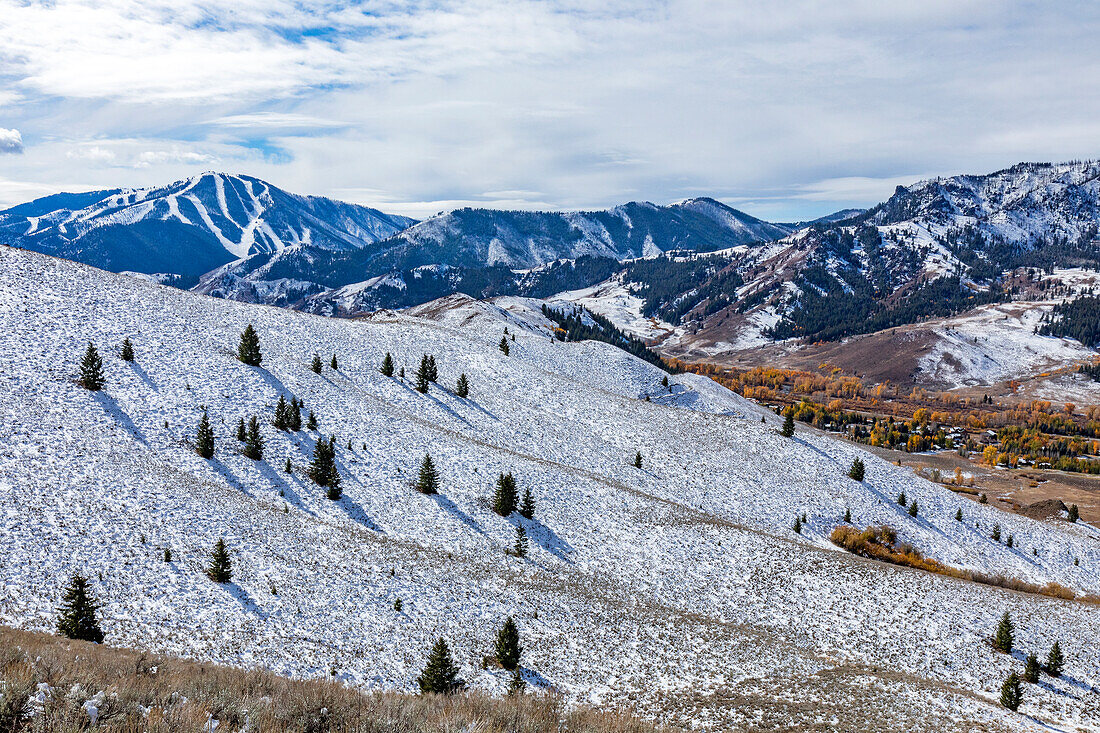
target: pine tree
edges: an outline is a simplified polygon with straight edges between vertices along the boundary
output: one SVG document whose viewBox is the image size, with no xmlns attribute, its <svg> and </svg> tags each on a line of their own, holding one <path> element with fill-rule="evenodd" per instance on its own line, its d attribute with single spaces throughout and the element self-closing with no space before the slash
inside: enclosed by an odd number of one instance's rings
<svg viewBox="0 0 1100 733">
<path fill-rule="evenodd" d="M 1064 661 L 1059 642 L 1055 641 L 1050 650 L 1048 656 L 1044 669 L 1048 674 L 1055 677 L 1059 677 L 1062 672 Z"/>
<path fill-rule="evenodd" d="M 643 461 L 640 451 L 638 451 L 635 456 L 633 464 L 635 468 L 641 469 Z"/>
<path fill-rule="evenodd" d="M 93 343 L 89 341 L 87 348 L 81 362 L 79 384 L 89 391 L 98 391 L 102 389 L 106 382 L 103 370 L 103 363 Z"/>
<path fill-rule="evenodd" d="M 916 517 L 918 514 L 918 503 L 914 498 L 908 508 L 908 514 L 912 517 Z"/>
<path fill-rule="evenodd" d="M 247 439 L 247 431 L 244 419 L 240 417 L 237 428 L 236 435 L 238 441 L 243 442 Z"/>
<path fill-rule="evenodd" d="M 513 476 L 510 471 L 508 474 L 500 473 L 496 485 L 493 504 L 493 511 L 502 516 L 507 517 L 518 508 L 518 494 L 516 484 Z"/>
<path fill-rule="evenodd" d="M 785 417 L 783 425 L 780 431 L 781 436 L 789 438 L 793 436 L 795 431 L 795 426 L 792 412 L 788 412 Z"/>
<path fill-rule="evenodd" d="M 844 522 L 847 523 L 851 523 L 851 513 L 850 508 L 846 508 L 845 514 L 844 517 Z"/>
<path fill-rule="evenodd" d="M 335 371 L 338 370 L 338 362 L 335 354 L 333 353 L 331 357 L 330 364 L 330 368 Z"/>
<path fill-rule="evenodd" d="M 496 657 L 502 668 L 510 671 L 518 669 L 522 653 L 518 629 L 512 617 L 508 616 L 497 635 L 495 646 Z"/>
<path fill-rule="evenodd" d="M 1069 522 L 1074 523 L 1078 522 L 1079 516 L 1079 512 L 1078 505 L 1072 504 L 1068 510 L 1068 514 L 1067 518 Z"/>
<path fill-rule="evenodd" d="M 245 456 L 253 460 L 261 460 L 263 456 L 265 441 L 260 431 L 259 422 L 257 416 L 252 416 L 249 421 L 247 433 L 243 453 Z"/>
<path fill-rule="evenodd" d="M 163 562 L 172 562 L 172 553 L 170 548 L 164 548 L 163 553 Z"/>
<path fill-rule="evenodd" d="M 432 649 L 426 666 L 417 680 L 421 693 L 452 694 L 463 686 L 463 682 L 457 678 L 458 669 L 453 663 L 449 649 L 444 639 L 440 637 Z"/>
<path fill-rule="evenodd" d="M 302 430 L 302 421 L 301 412 L 302 402 L 295 397 L 292 397 L 287 419 L 287 425 L 289 430 L 296 432 Z"/>
<path fill-rule="evenodd" d="M 427 354 L 422 356 L 415 378 L 416 378 L 415 388 L 418 392 L 427 393 L 429 389 L 430 379 L 429 380 L 430 369 Z"/>
<path fill-rule="evenodd" d="M 99 626 L 96 613 L 101 606 L 90 595 L 87 579 L 79 574 L 73 574 L 62 595 L 62 604 L 57 624 L 58 632 L 68 638 L 98 643 L 102 643 L 104 636 Z"/>
<path fill-rule="evenodd" d="M 669 382 L 667 374 L 662 376 L 661 385 L 667 388 L 669 387 Z"/>
<path fill-rule="evenodd" d="M 802 520 L 800 516 L 796 516 L 792 528 L 795 533 L 801 534 L 803 525 Z"/>
<path fill-rule="evenodd" d="M 516 537 L 513 551 L 516 556 L 522 558 L 527 556 L 528 550 L 528 541 L 526 532 L 523 526 L 516 526 Z"/>
<path fill-rule="evenodd" d="M 1001 535 L 1001 529 L 999 524 L 995 524 L 992 531 L 991 538 L 996 541 L 1000 541 Z"/>
<path fill-rule="evenodd" d="M 436 362 L 434 355 L 427 355 L 427 380 L 433 383 L 437 382 L 438 376 L 438 372 Z"/>
<path fill-rule="evenodd" d="M 1006 611 L 998 624 L 993 641 L 995 649 L 1004 653 L 1010 654 L 1012 650 L 1014 641 L 1014 625 L 1008 613 Z"/>
<path fill-rule="evenodd" d="M 459 378 L 456 384 L 455 393 L 459 398 L 467 398 L 469 394 L 469 384 L 468 379 L 465 373 L 461 373 Z"/>
<path fill-rule="evenodd" d="M 865 466 L 863 461 L 857 457 L 853 462 L 848 475 L 851 479 L 862 482 L 865 476 Z"/>
<path fill-rule="evenodd" d="M 956 510 L 957 511 L 955 515 L 955 520 L 961 522 L 963 519 L 963 515 L 961 507 Z"/>
<path fill-rule="evenodd" d="M 196 437 L 196 450 L 199 455 L 205 459 L 209 459 L 213 457 L 215 450 L 215 435 L 210 423 L 207 411 L 204 410 L 200 419 Z"/>
<path fill-rule="evenodd" d="M 273 422 L 274 427 L 285 432 L 289 427 L 290 417 L 290 408 L 285 399 L 281 394 L 275 408 L 275 412 Z"/>
<path fill-rule="evenodd" d="M 1028 654 L 1025 664 L 1025 669 L 1023 674 L 1023 678 L 1026 682 L 1035 683 L 1039 682 L 1041 668 L 1036 654 L 1033 652 Z"/>
<path fill-rule="evenodd" d="M 982 504 L 988 504 L 988 498 L 986 494 L 985 493 L 981 493 L 979 499 L 979 503 Z"/>
<path fill-rule="evenodd" d="M 386 377 L 392 377 L 395 370 L 392 356 L 388 351 L 386 353 L 379 371 Z"/>
<path fill-rule="evenodd" d="M 259 337 L 251 323 L 246 328 L 240 335 L 240 342 L 238 348 L 238 358 L 241 362 L 251 366 L 259 366 L 262 361 L 262 355 L 260 347 Z"/>
<path fill-rule="evenodd" d="M 403 365 L 399 370 L 399 379 L 404 380 L 405 378 L 405 370 Z"/>
<path fill-rule="evenodd" d="M 1009 710 L 1016 711 L 1019 707 L 1022 701 L 1022 690 L 1019 677 L 1016 672 L 1012 672 L 1006 679 L 1002 685 L 1001 689 L 1000 700 L 1001 704 Z"/>
<path fill-rule="evenodd" d="M 901 506 L 906 506 L 908 502 L 904 491 L 900 491 L 897 499 L 897 503 Z"/>
<path fill-rule="evenodd" d="M 285 473 L 292 473 L 293 470 L 291 461 L 289 457 L 286 457 L 284 469 Z"/>
<path fill-rule="evenodd" d="M 510 349 L 508 341 L 506 336 L 502 336 L 499 346 L 500 351 L 507 357 L 510 353 Z"/>
<path fill-rule="evenodd" d="M 330 500 L 337 500 L 342 496 L 341 481 L 337 468 L 335 457 L 335 434 L 327 441 L 320 439 L 316 442 L 309 472 L 309 478 L 320 486 L 329 488 L 326 495 Z"/>
<path fill-rule="evenodd" d="M 1014 548 L 1014 534 L 1009 534 L 1007 538 L 1005 543 L 1007 548 Z"/>
<path fill-rule="evenodd" d="M 322 372 L 323 366 L 319 355 L 315 352 L 313 355 L 311 363 L 311 370 L 319 375 Z"/>
<path fill-rule="evenodd" d="M 122 360 L 129 362 L 134 361 L 135 356 L 132 344 L 128 337 L 123 339 L 119 355 Z"/>
<path fill-rule="evenodd" d="M 318 421 L 313 411 L 311 410 L 308 417 L 307 424 L 307 429 L 315 432 L 318 428 Z"/>
<path fill-rule="evenodd" d="M 214 548 L 211 555 L 211 564 L 206 571 L 207 576 L 213 581 L 217 583 L 226 583 L 230 582 L 232 575 L 231 559 L 224 539 L 219 539 L 215 544 Z"/>
<path fill-rule="evenodd" d="M 439 477 L 432 459 L 429 454 L 425 454 L 421 464 L 417 481 L 416 486 L 417 491 L 424 494 L 437 494 L 439 489 Z"/>
<path fill-rule="evenodd" d="M 519 510 L 520 515 L 527 519 L 533 519 L 535 514 L 535 501 L 531 489 L 526 487 L 523 500 Z"/>
</svg>

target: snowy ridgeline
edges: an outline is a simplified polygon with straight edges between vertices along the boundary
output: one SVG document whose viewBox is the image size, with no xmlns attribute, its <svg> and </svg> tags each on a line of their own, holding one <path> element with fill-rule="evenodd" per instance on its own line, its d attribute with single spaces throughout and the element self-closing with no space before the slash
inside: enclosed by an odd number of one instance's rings
<svg viewBox="0 0 1100 733">
<path fill-rule="evenodd" d="M 969 502 L 846 444 L 802 431 L 789 441 L 752 405 L 700 376 L 673 376 L 671 393 L 661 385 L 662 372 L 603 343 L 553 343 L 535 302 L 511 298 L 495 306 L 459 298 L 417 317 L 388 313 L 352 322 L 209 298 L 18 250 L 0 248 L 0 385 L 0 579 L 0 622 L 47 630 L 68 573 L 85 572 L 103 605 L 104 631 L 111 642 L 308 676 L 330 674 L 370 688 L 411 689 L 434 637 L 446 636 L 472 685 L 503 691 L 508 675 L 480 665 L 504 616 L 514 614 L 521 629 L 527 680 L 600 705 L 626 702 L 665 721 L 703 726 L 807 727 L 844 717 L 876 730 L 971 730 L 974 720 L 1013 730 L 1031 724 L 996 705 L 1000 683 L 1030 649 L 1044 653 L 1056 638 L 1066 652 L 1068 677 L 1026 687 L 1023 711 L 1067 729 L 1100 730 L 1099 608 L 992 588 L 864 561 L 834 550 L 826 538 L 849 508 L 855 525 L 888 524 L 929 556 L 953 565 L 1100 593 L 1099 533 L 1084 524 L 1033 521 Z M 304 474 L 317 438 L 335 434 L 344 495 L 333 503 Z M 537 498 L 535 520 L 498 517 L 488 504 L 495 477 L 508 471 Z M 279 395 L 299 397 L 320 421 L 319 431 L 281 433 L 269 424 Z M 93 394 L 75 384 L 79 356 L 90 338 L 106 361 L 107 387 Z M 240 456 L 234 426 L 259 414 L 268 445 L 262 462 Z M 201 573 L 216 539 L 226 538 L 235 568 L 232 584 L 215 585 Z M 1017 623 L 1018 660 L 995 652 L 986 641 L 1005 610 Z M 252 369 L 233 358 L 239 333 L 249 322 L 259 331 L 264 364 Z M 440 496 L 418 495 L 411 484 L 424 453 L 432 454 L 443 480 Z M 204 405 L 218 434 L 215 459 L 206 462 L 190 446 Z M 421 395 L 410 379 L 422 353 L 435 354 L 440 382 Z M 526 560 L 507 555 L 521 523 L 532 548 Z M 377 371 L 387 350 L 410 377 L 404 382 Z M 864 484 L 844 476 L 858 454 L 868 465 Z M 921 508 L 913 519 L 893 499 L 903 489 Z M 988 538 L 994 523 L 1016 540 L 1013 549 Z M 469 399 L 449 393 L 462 372 L 470 377 Z M 125 363 L 114 352 L 128 335 L 137 360 Z M 505 326 L 515 335 L 507 357 L 497 348 Z M 800 537 L 789 526 L 803 511 L 809 519 Z M 309 370 L 314 351 L 326 363 L 321 375 Z"/>
</svg>

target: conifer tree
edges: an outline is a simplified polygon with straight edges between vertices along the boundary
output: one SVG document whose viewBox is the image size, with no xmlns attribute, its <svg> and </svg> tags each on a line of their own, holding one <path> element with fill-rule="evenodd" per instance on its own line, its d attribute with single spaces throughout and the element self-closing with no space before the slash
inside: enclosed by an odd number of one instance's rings
<svg viewBox="0 0 1100 733">
<path fill-rule="evenodd" d="M 265 442 L 260 430 L 258 418 L 255 415 L 250 418 L 243 452 L 245 456 L 253 460 L 262 460 Z"/>
<path fill-rule="evenodd" d="M 918 514 L 918 505 L 917 500 L 913 499 L 909 506 L 908 510 L 908 514 L 912 517 L 916 517 Z"/>
<path fill-rule="evenodd" d="M 801 534 L 803 525 L 802 520 L 800 516 L 796 516 L 792 528 L 795 533 Z"/>
<path fill-rule="evenodd" d="M 310 410 L 307 422 L 307 429 L 313 431 L 318 430 L 318 421 L 313 411 Z"/>
<path fill-rule="evenodd" d="M 392 356 L 388 351 L 386 353 L 379 371 L 386 377 L 392 377 L 395 370 Z"/>
<path fill-rule="evenodd" d="M 1003 683 L 1001 688 L 1000 701 L 1003 706 L 1009 710 L 1016 711 L 1019 707 L 1022 701 L 1022 690 L 1019 677 L 1016 672 L 1012 672 Z"/>
<path fill-rule="evenodd" d="M 199 455 L 205 459 L 209 459 L 213 457 L 215 450 L 215 435 L 210 423 L 207 411 L 204 410 L 200 419 L 196 437 L 196 450 Z"/>
<path fill-rule="evenodd" d="M 1036 654 L 1033 652 L 1027 655 L 1023 677 L 1026 682 L 1035 683 L 1039 681 L 1041 668 Z"/>
<path fill-rule="evenodd" d="M 104 636 L 99 626 L 96 613 L 101 606 L 90 595 L 86 578 L 78 574 L 73 574 L 62 595 L 62 604 L 57 624 L 58 632 L 68 638 L 98 643 L 102 643 Z"/>
<path fill-rule="evenodd" d="M 240 335 L 240 342 L 238 348 L 238 358 L 241 362 L 251 366 L 259 366 L 262 361 L 262 355 L 258 335 L 251 323 L 246 328 Z"/>
<path fill-rule="evenodd" d="M 163 553 L 163 562 L 172 562 L 172 553 L 170 548 L 164 548 Z"/>
<path fill-rule="evenodd" d="M 526 532 L 523 526 L 517 525 L 516 528 L 516 537 L 513 551 L 516 556 L 522 558 L 527 556 L 528 550 L 528 541 Z"/>
<path fill-rule="evenodd" d="M 906 506 L 908 502 L 904 491 L 900 491 L 897 499 L 897 503 L 902 506 Z"/>
<path fill-rule="evenodd" d="M 421 464 L 416 485 L 417 491 L 424 494 L 437 494 L 439 489 L 439 477 L 432 459 L 429 454 L 425 454 Z"/>
<path fill-rule="evenodd" d="M 463 686 L 463 682 L 457 678 L 458 669 L 453 663 L 449 649 L 444 639 L 440 637 L 431 650 L 427 664 L 417 680 L 421 693 L 452 694 Z"/>
<path fill-rule="evenodd" d="M 982 504 L 987 504 L 988 502 L 988 498 L 986 494 L 985 493 L 981 493 L 979 499 L 979 503 Z"/>
<path fill-rule="evenodd" d="M 403 365 L 399 370 L 399 379 L 404 380 L 405 378 L 405 370 Z"/>
<path fill-rule="evenodd" d="M 994 648 L 1006 654 L 1010 654 L 1012 650 L 1014 641 L 1014 625 L 1008 613 L 1009 612 L 1005 612 L 998 624 L 994 638 Z"/>
<path fill-rule="evenodd" d="M 132 344 L 129 338 L 125 337 L 122 343 L 119 355 L 122 360 L 129 362 L 134 361 L 135 356 Z"/>
<path fill-rule="evenodd" d="M 667 388 L 669 387 L 669 382 L 667 374 L 662 376 L 661 385 Z"/>
<path fill-rule="evenodd" d="M 318 353 L 314 352 L 311 363 L 311 370 L 319 375 L 321 373 L 323 368 L 321 360 Z"/>
<path fill-rule="evenodd" d="M 427 380 L 433 383 L 437 382 L 438 376 L 438 372 L 436 362 L 434 355 L 427 355 Z"/>
<path fill-rule="evenodd" d="M 523 501 L 519 509 L 520 515 L 527 519 L 533 519 L 535 514 L 535 501 L 531 490 L 528 486 L 525 490 Z"/>
<path fill-rule="evenodd" d="M 1009 534 L 1005 542 L 1006 547 L 1010 548 L 1014 548 L 1014 534 Z"/>
<path fill-rule="evenodd" d="M 214 548 L 211 555 L 211 564 L 206 571 L 207 576 L 213 581 L 217 583 L 229 583 L 232 577 L 232 565 L 229 553 L 224 539 L 219 539 L 215 544 Z"/>
<path fill-rule="evenodd" d="M 507 357 L 510 353 L 510 349 L 508 341 L 506 336 L 502 336 L 499 344 L 499 348 L 502 353 Z"/>
<path fill-rule="evenodd" d="M 496 657 L 502 668 L 510 671 L 518 669 L 522 653 L 518 629 L 512 617 L 508 616 L 497 635 L 495 646 Z"/>
<path fill-rule="evenodd" d="M 640 451 L 638 451 L 635 456 L 633 464 L 635 468 L 641 469 L 643 460 Z"/>
<path fill-rule="evenodd" d="M 1079 516 L 1079 510 L 1077 504 L 1071 504 L 1068 510 L 1068 514 L 1067 518 L 1069 522 L 1074 523 L 1078 522 Z"/>
<path fill-rule="evenodd" d="M 854 480 L 862 482 L 865 476 L 865 466 L 863 461 L 859 457 L 855 458 L 849 471 L 848 476 Z"/>
<path fill-rule="evenodd" d="M 999 523 L 994 525 L 991 536 L 995 541 L 1000 541 L 1001 535 L 1001 529 Z"/>
<path fill-rule="evenodd" d="M 459 378 L 456 384 L 455 393 L 457 396 L 464 399 L 468 397 L 469 393 L 469 384 L 468 379 L 465 373 L 461 373 Z"/>
<path fill-rule="evenodd" d="M 295 397 L 292 397 L 287 418 L 287 425 L 289 430 L 296 432 L 302 430 L 302 421 L 301 412 L 302 402 Z"/>
<path fill-rule="evenodd" d="M 309 472 L 309 478 L 320 486 L 329 488 L 326 495 L 330 500 L 338 500 L 342 494 L 341 481 L 337 468 L 335 458 L 335 434 L 327 441 L 320 439 L 316 442 Z"/>
<path fill-rule="evenodd" d="M 1050 650 L 1048 656 L 1044 669 L 1048 674 L 1055 677 L 1059 677 L 1062 672 L 1064 661 L 1059 642 L 1055 641 Z"/>
<path fill-rule="evenodd" d="M 285 473 L 292 473 L 293 470 L 291 461 L 289 457 L 286 457 L 284 469 Z"/>
<path fill-rule="evenodd" d="M 429 380 L 430 369 L 428 357 L 425 353 L 422 357 L 417 371 L 415 376 L 416 378 L 415 388 L 418 392 L 427 393 L 429 389 L 430 379 Z"/>
<path fill-rule="evenodd" d="M 795 426 L 792 412 L 788 412 L 785 417 L 783 425 L 779 433 L 784 437 L 793 437 L 795 430 Z"/>
<path fill-rule="evenodd" d="M 515 480 L 511 472 L 505 475 L 502 471 L 499 476 L 496 485 L 493 504 L 493 511 L 502 516 L 507 517 L 518 508 L 518 494 Z"/>
<path fill-rule="evenodd" d="M 331 357 L 330 363 L 330 367 L 333 371 L 338 370 L 338 364 L 337 359 L 335 354 L 333 353 Z"/>
<path fill-rule="evenodd" d="M 103 362 L 93 343 L 89 341 L 80 366 L 80 377 L 79 382 L 81 386 L 90 391 L 98 391 L 102 389 L 106 382 L 103 370 Z"/>
<path fill-rule="evenodd" d="M 280 395 L 277 403 L 275 409 L 273 424 L 277 429 L 284 431 L 288 430 L 290 421 L 290 408 L 283 395 Z"/>
<path fill-rule="evenodd" d="M 247 439 L 247 431 L 244 419 L 240 417 L 237 428 L 236 435 L 238 441 L 243 442 Z"/>
<path fill-rule="evenodd" d="M 844 517 L 844 522 L 849 523 L 851 523 L 851 513 L 850 508 L 846 508 L 845 514 Z"/>
<path fill-rule="evenodd" d="M 961 507 L 956 510 L 957 511 L 955 515 L 955 520 L 961 522 L 963 519 L 963 515 Z"/>
</svg>

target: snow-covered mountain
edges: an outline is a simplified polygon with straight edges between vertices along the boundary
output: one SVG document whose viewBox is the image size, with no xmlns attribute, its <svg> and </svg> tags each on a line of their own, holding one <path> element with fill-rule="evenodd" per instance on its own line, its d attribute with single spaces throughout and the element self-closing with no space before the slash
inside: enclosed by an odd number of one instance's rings
<svg viewBox="0 0 1100 733">
<path fill-rule="evenodd" d="M 503 692 L 508 675 L 484 660 L 503 617 L 513 614 L 521 630 L 526 681 L 596 705 L 629 705 L 640 713 L 694 729 L 943 731 L 1100 730 L 1100 661 L 1093 648 L 1100 626 L 1097 606 L 1020 593 L 855 558 L 826 540 L 850 509 L 854 525 L 893 525 L 901 540 L 950 565 L 1100 592 L 1100 532 L 1085 523 L 1034 520 L 965 499 L 850 445 L 802 428 L 792 440 L 777 435 L 777 418 L 698 375 L 671 376 L 604 343 L 555 341 L 536 300 L 508 297 L 482 302 L 458 295 L 405 313 L 346 320 L 210 298 L 18 249 L 0 247 L 0 385 L 4 418 L 0 423 L 0 622 L 36 629 L 51 628 L 63 582 L 75 570 L 89 575 L 109 642 L 309 676 L 330 675 L 370 689 L 412 688 L 433 639 L 447 637 L 465 678 L 476 687 Z M 1029 651 L 1044 652 L 1057 639 L 1066 654 L 1066 675 L 1027 686 L 1020 716 L 997 703 L 1001 683 Z M 536 498 L 534 519 L 496 516 L 488 502 L 497 475 L 510 471 Z M 344 495 L 332 502 L 305 474 L 315 443 L 334 435 Z M 409 376 L 423 354 L 434 354 L 440 378 L 425 394 L 377 369 L 388 351 Z M 301 398 L 320 429 L 285 433 L 270 425 L 278 396 Z M 105 356 L 106 387 L 93 394 L 74 383 L 79 359 L 89 339 Z M 243 457 L 234 436 L 237 420 L 258 415 L 266 446 L 260 462 Z M 233 561 L 234 582 L 219 586 L 203 575 L 211 546 L 224 537 Z M 253 369 L 234 359 L 239 332 L 251 322 L 259 334 L 264 362 Z M 411 487 L 423 454 L 430 452 L 441 475 L 441 494 L 425 496 Z M 1017 653 L 997 654 L 987 640 L 1005 611 L 1015 620 Z M 202 410 L 210 415 L 217 441 L 215 457 L 204 461 L 192 447 Z M 531 542 L 526 559 L 509 555 L 520 525 Z M 920 504 L 915 518 L 893 499 L 901 489 Z M 865 482 L 845 476 L 856 455 L 867 463 Z M 128 336 L 137 358 L 125 363 L 114 352 Z M 988 537 L 992 525 L 1016 539 L 1013 548 Z M 467 399 L 450 391 L 461 373 L 470 379 Z M 508 356 L 497 347 L 505 327 L 514 336 Z M 320 375 L 309 368 L 314 352 L 327 364 Z M 804 512 L 807 520 L 799 535 L 790 523 Z"/>
<path fill-rule="evenodd" d="M 238 262 L 237 271 L 273 268 L 283 258 L 315 256 L 322 252 L 353 250 L 388 237 L 415 222 L 411 219 L 325 198 L 293 195 L 256 178 L 209 172 L 162 187 L 53 195 L 0 212 L 0 241 L 112 270 L 177 276 L 184 286 L 193 284 L 198 277 L 229 262 Z"/>
</svg>

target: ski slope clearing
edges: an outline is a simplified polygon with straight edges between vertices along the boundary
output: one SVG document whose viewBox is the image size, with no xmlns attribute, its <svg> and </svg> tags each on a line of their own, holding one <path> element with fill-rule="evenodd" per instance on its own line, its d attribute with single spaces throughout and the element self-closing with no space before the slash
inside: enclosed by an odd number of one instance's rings
<svg viewBox="0 0 1100 733">
<path fill-rule="evenodd" d="M 555 343 L 540 329 L 535 308 L 458 300 L 417 316 L 384 312 L 371 319 L 347 321 L 205 297 L 21 250 L 0 248 L 0 411 L 0 622 L 40 631 L 52 627 L 62 583 L 74 570 L 89 574 L 109 642 L 304 676 L 330 675 L 369 689 L 412 689 L 434 638 L 447 637 L 465 678 L 476 688 L 502 693 L 508 674 L 482 662 L 505 615 L 515 615 L 525 648 L 523 666 L 530 686 L 559 688 L 569 699 L 604 706 L 630 705 L 640 714 L 699 729 L 935 731 L 1100 730 L 1100 661 L 1096 654 L 1100 607 L 1009 591 L 859 559 L 837 550 L 825 539 L 850 508 L 855 525 L 891 524 L 902 539 L 944 563 L 1100 593 L 1100 532 L 1082 523 L 1040 522 L 972 503 L 853 447 L 803 429 L 791 440 L 776 434 L 776 419 L 709 381 L 673 376 L 671 391 L 659 383 L 664 373 L 604 343 Z M 1026 687 L 1020 715 L 997 704 L 1000 684 L 1032 649 L 1042 655 L 1057 638 L 1066 654 L 1066 676 Z M 500 518 L 489 509 L 493 481 L 504 470 L 536 495 L 536 519 Z M 305 475 L 316 440 L 334 434 L 344 496 L 332 502 Z M 422 353 L 435 354 L 441 378 L 425 395 L 377 370 L 387 351 L 410 377 Z M 269 425 L 278 396 L 298 396 L 319 420 L 319 431 L 281 432 Z M 100 346 L 108 379 L 103 392 L 90 393 L 75 383 L 79 358 L 89 339 Z M 259 414 L 267 444 L 262 462 L 241 456 L 234 435 L 238 419 Z M 233 582 L 219 586 L 203 576 L 210 548 L 225 537 L 234 565 Z M 441 495 L 423 496 L 410 486 L 424 452 L 431 452 L 442 477 Z M 239 333 L 251 322 L 259 333 L 264 363 L 253 369 L 234 359 Z M 992 651 L 987 639 L 1006 610 L 1017 623 L 1017 650 L 1010 656 Z M 203 405 L 218 434 L 214 460 L 203 460 L 191 447 Z M 527 558 L 509 556 L 519 524 L 531 541 Z M 133 340 L 137 360 L 126 364 L 114 354 L 124 336 Z M 920 503 L 916 518 L 894 502 L 901 489 Z M 866 482 L 845 477 L 856 455 L 867 463 Z M 1016 540 L 1013 549 L 989 538 L 994 523 Z M 449 392 L 462 372 L 470 378 L 467 400 Z M 507 357 L 497 348 L 505 326 L 514 337 Z M 809 520 L 800 536 L 789 528 L 801 511 Z M 314 351 L 327 365 L 319 375 L 309 369 Z"/>
</svg>

